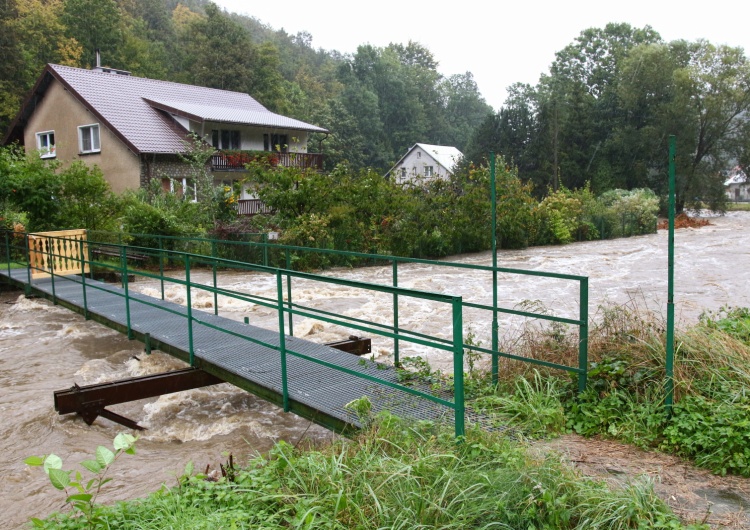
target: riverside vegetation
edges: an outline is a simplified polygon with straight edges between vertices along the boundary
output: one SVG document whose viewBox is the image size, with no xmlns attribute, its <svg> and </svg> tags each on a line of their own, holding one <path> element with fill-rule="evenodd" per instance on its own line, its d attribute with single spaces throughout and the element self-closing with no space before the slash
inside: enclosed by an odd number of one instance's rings
<svg viewBox="0 0 750 530">
<path fill-rule="evenodd" d="M 469 406 L 508 427 L 501 435 L 470 428 L 458 444 L 450 429 L 428 422 L 410 426 L 385 413 L 371 418 L 365 397 L 350 405 L 368 427 L 354 438 L 338 440 L 325 447 L 297 447 L 281 441 L 267 454 L 254 456 L 241 468 L 228 461 L 220 478 L 196 472 L 190 464 L 173 488 L 166 486 L 146 498 L 94 508 L 96 517 L 81 517 L 74 512 L 55 514 L 34 524 L 41 528 L 461 528 L 689 528 L 709 528 L 701 521 L 680 521 L 654 492 L 651 482 L 640 478 L 615 487 L 584 477 L 553 454 L 541 456 L 528 450 L 527 440 L 574 432 L 587 436 L 595 435 L 682 456 L 717 473 L 750 476 L 750 399 L 746 393 L 750 379 L 750 309 L 728 308 L 703 315 L 697 325 L 678 331 L 675 371 L 676 400 L 671 416 L 664 413 L 664 324 L 629 306 L 604 308 L 590 338 L 591 366 L 588 390 L 577 398 L 575 382 L 554 372 L 546 373 L 509 360 L 501 366 L 499 384 L 493 387 L 482 361 L 467 353 Z M 556 326 L 548 329 L 528 328 L 523 333 L 523 343 L 529 354 L 544 359 L 576 358 L 575 339 Z M 450 377 L 433 371 L 417 358 L 405 367 L 404 380 L 422 377 L 450 388 Z"/>
<path fill-rule="evenodd" d="M 23 227 L 30 231 L 86 228 L 91 230 L 171 236 L 196 236 L 224 239 L 240 238 L 246 232 L 280 231 L 280 243 L 309 247 L 414 257 L 437 257 L 491 249 L 490 176 L 487 166 L 467 166 L 448 180 L 438 180 L 418 185 L 400 185 L 371 170 L 356 171 L 343 164 L 327 173 L 272 166 L 266 159 L 249 163 L 246 179 L 233 187 L 215 186 L 203 163 L 212 152 L 194 140 L 189 155 L 195 189 L 181 195 L 163 191 L 157 180 L 152 187 L 117 196 L 111 192 L 100 170 L 77 162 L 62 170 L 58 162 L 46 160 L 13 147 L 0 149 L 0 228 Z M 627 236 L 655 232 L 659 198 L 649 189 L 611 190 L 597 197 L 588 188 L 551 190 L 542 201 L 534 197 L 531 185 L 522 183 L 515 170 L 499 160 L 496 179 L 498 248 L 512 248 Z M 274 213 L 247 218 L 238 216 L 234 207 L 241 185 L 254 191 Z M 360 265 L 363 259 L 312 253 L 295 257 L 294 269 Z M 135 237 L 128 242 L 148 246 L 146 241 Z M 198 196 L 198 202 L 183 200 L 184 196 Z"/>
</svg>

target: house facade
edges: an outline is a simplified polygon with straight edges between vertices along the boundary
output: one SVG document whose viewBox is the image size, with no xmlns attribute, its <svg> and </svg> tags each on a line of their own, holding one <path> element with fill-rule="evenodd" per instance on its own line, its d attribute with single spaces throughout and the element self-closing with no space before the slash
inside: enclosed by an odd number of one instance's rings
<svg viewBox="0 0 750 530">
<path fill-rule="evenodd" d="M 240 177 L 246 163 L 257 150 L 273 153 L 275 163 L 303 167 L 322 168 L 322 155 L 307 153 L 308 138 L 314 133 L 329 133 L 326 129 L 271 112 L 247 94 L 136 77 L 124 71 L 99 67 L 89 70 L 49 64 L 45 69 L 3 139 L 3 145 L 18 142 L 29 152 L 37 150 L 42 158 L 55 158 L 65 164 L 77 159 L 100 168 L 115 193 L 146 186 L 154 179 L 159 179 L 165 187 L 186 182 L 191 176 L 190 168 L 178 155 L 187 151 L 189 138 L 192 132 L 216 149 L 208 166 L 216 183 L 228 183 Z"/>
<path fill-rule="evenodd" d="M 743 172 L 738 168 L 736 168 L 725 182 L 725 191 L 728 200 L 734 202 L 746 202 L 750 201 L 750 184 L 744 172 Z"/>
<path fill-rule="evenodd" d="M 435 179 L 446 179 L 451 176 L 456 165 L 464 155 L 456 147 L 416 143 L 389 171 L 385 177 L 394 179 L 398 183 L 411 183 L 416 184 L 428 182 Z"/>
</svg>

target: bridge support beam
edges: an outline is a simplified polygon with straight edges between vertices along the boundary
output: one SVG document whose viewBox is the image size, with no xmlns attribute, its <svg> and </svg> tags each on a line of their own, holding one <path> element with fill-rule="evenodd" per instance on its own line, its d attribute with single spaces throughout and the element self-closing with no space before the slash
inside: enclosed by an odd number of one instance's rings
<svg viewBox="0 0 750 530">
<path fill-rule="evenodd" d="M 200 369 L 188 368 L 180 370 L 124 379 L 119 381 L 83 386 L 75 385 L 69 389 L 54 392 L 54 409 L 61 415 L 75 413 L 81 416 L 89 426 L 100 416 L 135 430 L 145 430 L 137 422 L 106 409 L 107 406 L 208 386 L 225 382 L 224 380 Z M 360 356 L 371 352 L 371 339 L 350 336 L 348 340 L 327 343 L 328 346 Z M 149 345 L 147 339 L 147 350 Z"/>
</svg>

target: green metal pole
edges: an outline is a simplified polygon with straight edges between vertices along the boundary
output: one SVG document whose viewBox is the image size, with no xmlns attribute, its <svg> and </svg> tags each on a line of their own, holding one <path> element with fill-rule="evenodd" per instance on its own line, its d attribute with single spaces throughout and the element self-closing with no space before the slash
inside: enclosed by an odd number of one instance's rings
<svg viewBox="0 0 750 530">
<path fill-rule="evenodd" d="M 588 354 L 588 294 L 589 289 L 588 282 L 588 278 L 584 278 L 580 280 L 579 306 L 579 317 L 580 321 L 579 328 L 579 361 L 578 388 L 579 394 L 585 391 L 587 384 Z"/>
<path fill-rule="evenodd" d="M 676 140 L 675 135 L 670 135 L 669 140 L 669 217 L 668 240 L 668 290 L 667 313 L 666 362 L 666 391 L 665 404 L 668 415 L 672 412 L 674 393 L 674 233 L 675 211 L 675 174 Z"/>
<path fill-rule="evenodd" d="M 127 335 L 128 339 L 132 340 L 134 338 L 132 332 L 131 324 L 130 301 L 129 292 L 128 273 L 127 262 L 126 247 L 121 245 L 121 263 L 122 285 L 125 293 L 126 311 Z"/>
<path fill-rule="evenodd" d="M 293 316 L 291 311 L 292 305 L 292 289 L 291 278 L 289 274 L 286 275 L 287 293 L 287 304 L 290 310 L 288 315 L 289 335 L 294 337 L 293 322 Z M 286 269 L 291 271 L 291 258 L 288 248 L 285 253 L 286 263 Z"/>
<path fill-rule="evenodd" d="M 32 284 L 31 275 L 31 255 L 29 243 L 29 236 L 26 232 L 25 237 L 27 260 L 27 282 L 24 289 L 25 296 L 29 296 L 31 293 L 31 282 Z"/>
<path fill-rule="evenodd" d="M 396 367 L 400 367 L 399 341 L 398 336 L 399 325 L 398 302 L 398 293 L 393 293 L 393 319 L 394 333 L 396 336 L 394 339 L 394 364 Z M 395 258 L 392 262 L 392 273 L 393 287 L 398 287 L 398 263 Z"/>
<path fill-rule="evenodd" d="M 6 255 L 7 263 L 8 275 L 9 281 L 11 278 L 11 260 L 10 241 L 9 234 L 7 231 L 5 234 L 5 241 Z"/>
<path fill-rule="evenodd" d="M 158 238 L 159 250 L 160 279 L 161 291 L 161 299 L 163 300 L 165 299 L 164 284 L 164 263 L 163 248 L 162 237 Z"/>
<path fill-rule="evenodd" d="M 289 413 L 289 400 L 287 375 L 286 352 L 284 325 L 284 312 L 283 285 L 281 271 L 277 271 L 277 301 L 279 320 L 279 341 L 281 368 L 282 386 L 283 410 Z"/>
<path fill-rule="evenodd" d="M 215 240 L 211 240 L 211 255 L 213 263 L 212 269 L 213 269 L 214 306 L 214 311 L 215 315 L 218 315 L 218 304 L 217 281 L 217 277 L 216 254 L 216 244 Z"/>
<path fill-rule="evenodd" d="M 457 438 L 463 437 L 465 433 L 465 408 L 464 397 L 463 342 L 462 297 L 454 297 L 452 302 L 453 328 L 453 345 L 454 367 L 454 396 L 455 418 L 455 434 Z"/>
<path fill-rule="evenodd" d="M 186 288 L 187 286 L 186 300 L 188 324 L 189 355 L 189 362 L 191 366 L 194 366 L 194 353 L 193 330 L 192 308 L 191 295 L 190 264 L 190 258 L 188 254 L 185 254 L 184 260 L 185 268 Z"/>
<path fill-rule="evenodd" d="M 51 284 L 53 299 L 53 305 L 57 305 L 56 290 L 55 286 L 54 259 L 52 248 L 52 238 L 47 238 L 47 243 L 48 267 L 50 272 Z"/>
<path fill-rule="evenodd" d="M 263 262 L 264 266 L 268 267 L 268 237 L 267 233 L 263 233 L 262 237 L 263 249 Z"/>
<path fill-rule="evenodd" d="M 86 263 L 84 253 L 84 244 L 82 238 L 79 242 L 79 253 L 81 265 L 82 290 L 84 315 L 85 320 L 89 320 L 89 315 L 87 305 L 86 278 L 85 273 Z"/>
<path fill-rule="evenodd" d="M 493 294 L 493 310 L 492 333 L 492 365 L 491 369 L 492 377 L 492 384 L 497 386 L 499 369 L 498 364 L 499 355 L 497 353 L 499 346 L 498 301 L 497 278 L 497 242 L 496 229 L 497 219 L 496 176 L 496 166 L 495 153 L 490 151 L 490 175 L 492 219 L 491 235 L 492 243 L 492 250 L 493 270 L 492 274 Z"/>
</svg>

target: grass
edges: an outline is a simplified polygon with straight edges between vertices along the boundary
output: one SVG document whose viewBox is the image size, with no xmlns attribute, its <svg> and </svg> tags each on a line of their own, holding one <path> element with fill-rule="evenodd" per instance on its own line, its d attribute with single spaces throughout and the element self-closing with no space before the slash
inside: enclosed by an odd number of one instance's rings
<svg viewBox="0 0 750 530">
<path fill-rule="evenodd" d="M 750 202 L 727 202 L 725 207 L 727 211 L 750 211 Z"/>
<path fill-rule="evenodd" d="M 683 526 L 664 503 L 655 496 L 651 482 L 639 481 L 616 488 L 585 478 L 555 458 L 532 457 L 521 444 L 499 436 L 473 430 L 458 444 L 450 432 L 430 423 L 411 427 L 388 415 L 381 415 L 370 429 L 355 440 L 341 440 L 321 449 L 302 450 L 280 441 L 267 456 L 257 456 L 241 469 L 233 470 L 217 482 L 208 481 L 204 475 L 189 472 L 181 478 L 179 488 L 165 488 L 144 499 L 102 508 L 102 527 L 123 529 L 314 528 L 346 529 L 485 528 L 605 528 L 609 529 L 660 528 L 706 528 L 699 525 Z M 75 520 L 65 515 L 47 519 L 50 528 L 71 527 Z"/>
</svg>

